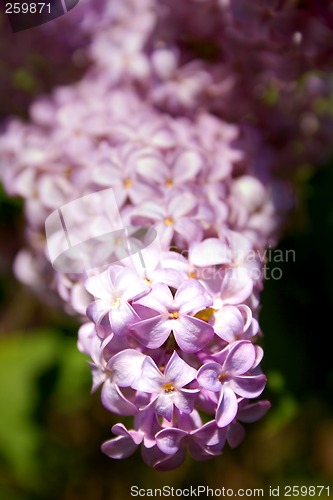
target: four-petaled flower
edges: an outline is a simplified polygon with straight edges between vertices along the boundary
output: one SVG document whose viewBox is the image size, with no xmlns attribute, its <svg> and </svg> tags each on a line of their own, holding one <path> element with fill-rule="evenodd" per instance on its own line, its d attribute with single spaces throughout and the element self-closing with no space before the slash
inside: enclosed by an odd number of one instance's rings
<svg viewBox="0 0 333 500">
<path fill-rule="evenodd" d="M 219 427 L 223 427 L 229 424 L 236 417 L 238 406 L 237 395 L 246 398 L 254 398 L 260 395 L 265 386 L 266 380 L 265 374 L 251 375 L 249 372 L 256 364 L 257 353 L 254 345 L 249 341 L 238 341 L 227 347 L 219 353 L 212 356 L 214 360 L 206 363 L 198 370 L 197 379 L 201 387 L 213 392 L 219 394 L 216 412 L 216 422 Z"/>
<path fill-rule="evenodd" d="M 118 265 L 114 265 L 104 272 L 96 276 L 89 277 L 85 285 L 87 289 L 97 299 L 89 305 L 87 309 L 87 316 L 92 319 L 96 325 L 98 333 L 103 337 L 105 333 L 119 335 L 127 333 L 129 324 L 132 322 L 137 321 L 138 317 L 129 301 L 145 293 L 149 290 L 149 286 L 143 282 L 135 271 Z"/>
<path fill-rule="evenodd" d="M 179 347 L 185 352 L 190 353 L 194 353 L 200 350 L 212 339 L 214 332 L 212 326 L 198 318 L 194 317 L 197 312 L 206 308 L 212 304 L 212 300 L 205 288 L 197 280 L 190 279 L 181 284 L 174 297 L 169 287 L 162 283 L 156 284 L 149 293 L 135 302 L 133 307 L 140 306 L 140 312 L 143 306 L 146 318 L 132 324 L 131 329 L 132 333 L 142 344 L 151 349 L 154 349 L 162 346 L 172 332 Z"/>
<path fill-rule="evenodd" d="M 196 395 L 200 389 L 185 389 L 184 387 L 194 380 L 196 376 L 197 370 L 190 366 L 174 351 L 171 357 L 162 372 L 157 366 L 151 357 L 147 356 L 143 362 L 141 376 L 137 379 L 133 381 L 132 386 L 136 390 L 153 394 L 153 398 L 150 402 L 144 409 L 154 409 L 156 413 L 171 421 L 173 414 L 174 406 L 183 412 L 188 414 L 192 412 Z"/>
</svg>

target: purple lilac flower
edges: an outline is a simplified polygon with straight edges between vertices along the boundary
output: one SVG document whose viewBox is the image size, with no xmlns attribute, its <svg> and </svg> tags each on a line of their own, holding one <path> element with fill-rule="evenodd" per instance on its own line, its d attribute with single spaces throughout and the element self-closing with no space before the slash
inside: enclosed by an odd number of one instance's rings
<svg viewBox="0 0 333 500">
<path fill-rule="evenodd" d="M 102 451 L 112 458 L 126 458 L 140 446 L 144 462 L 160 471 L 176 467 L 184 461 L 187 451 L 198 461 L 220 456 L 226 443 L 233 447 L 240 443 L 246 433 L 240 422 L 252 422 L 264 415 L 270 403 L 256 400 L 264 388 L 266 379 L 259 369 L 263 351 L 256 343 L 260 334 L 258 315 L 263 278 L 260 256 L 279 236 L 284 215 L 293 202 L 288 183 L 279 176 L 307 160 L 326 157 L 333 120 L 328 106 L 333 91 L 325 70 L 332 67 L 332 7 L 311 1 L 301 8 L 289 2 L 243 2 L 152 0 L 100 0 L 93 3 L 82 0 L 82 8 L 73 9 L 79 40 L 86 41 L 81 54 L 88 71 L 74 84 L 54 88 L 51 96 L 40 96 L 31 104 L 29 124 L 12 117 L 0 137 L 1 176 L 7 193 L 24 198 L 27 224 L 27 247 L 17 258 L 15 267 L 18 277 L 44 295 L 47 287 L 56 289 L 68 312 L 77 314 L 84 323 L 79 330 L 78 348 L 91 358 L 92 390 L 101 389 L 101 400 L 107 411 L 133 417 L 133 426 L 128 429 L 120 422 L 111 428 L 115 437 L 102 444 Z M 105 261 L 90 274 L 52 268 L 45 253 L 44 220 L 63 205 L 105 188 L 113 189 L 123 227 L 148 225 L 157 231 L 157 243 L 140 241 L 133 255 L 120 255 L 117 263 Z M 78 213 L 80 241 L 89 241 L 101 228 L 89 228 L 84 213 Z M 51 244 L 61 249 L 63 233 L 52 234 Z M 63 41 L 75 47 L 75 40 L 66 32 Z M 208 422 L 204 424 L 197 410 L 206 415 Z"/>
<path fill-rule="evenodd" d="M 116 335 L 121 335 L 126 333 L 129 325 L 137 320 L 138 317 L 129 301 L 147 292 L 149 288 L 139 277 L 134 270 L 114 265 L 102 274 L 89 278 L 86 285 L 87 290 L 97 299 L 88 306 L 87 315 L 98 325 L 102 325 L 106 315 L 109 324 L 106 328 Z"/>
<path fill-rule="evenodd" d="M 214 361 L 207 362 L 198 370 L 197 380 L 202 387 L 210 391 L 219 393 L 219 398 L 216 411 L 216 422 L 219 427 L 224 427 L 230 423 L 236 416 L 238 407 L 237 396 L 248 398 L 254 398 L 260 395 L 264 388 L 267 378 L 263 375 L 250 375 L 249 371 L 253 368 L 256 357 L 256 352 L 252 343 L 248 341 L 239 341 L 232 344 L 219 353 L 213 355 Z"/>
<path fill-rule="evenodd" d="M 145 359 L 141 367 L 141 373 L 138 378 L 134 379 L 131 385 L 136 390 L 153 394 L 153 398 L 145 409 L 153 409 L 158 414 L 171 421 L 173 413 L 174 406 L 182 412 L 188 414 L 193 411 L 195 398 L 200 389 L 189 389 L 183 388 L 196 378 L 196 370 L 188 365 L 184 360 L 179 357 L 175 350 L 162 372 L 148 355 Z"/>
<path fill-rule="evenodd" d="M 191 353 L 196 352 L 203 348 L 212 338 L 214 333 L 212 327 L 204 321 L 195 317 L 197 312 L 208 307 L 212 304 L 212 300 L 202 285 L 195 280 L 189 280 L 180 285 L 174 297 L 168 287 L 162 283 L 156 284 L 148 294 L 135 302 L 134 307 L 137 305 L 144 306 L 149 317 L 138 322 L 134 322 L 131 326 L 131 330 L 136 338 L 147 347 L 154 349 L 160 347 L 168 338 L 172 331 L 177 345 L 185 352 Z"/>
</svg>

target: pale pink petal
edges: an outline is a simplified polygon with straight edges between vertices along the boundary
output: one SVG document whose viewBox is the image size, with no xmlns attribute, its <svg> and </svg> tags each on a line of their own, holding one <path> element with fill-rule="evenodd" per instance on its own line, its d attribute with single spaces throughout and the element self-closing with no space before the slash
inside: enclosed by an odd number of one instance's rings
<svg viewBox="0 0 333 500">
<path fill-rule="evenodd" d="M 179 450 L 181 444 L 181 440 L 188 434 L 184 430 L 176 428 L 171 428 L 169 429 L 164 429 L 156 434 L 156 443 L 159 448 L 163 453 L 173 455 Z"/>
<path fill-rule="evenodd" d="M 238 335 L 243 334 L 244 326 L 244 322 L 243 317 L 241 313 L 237 307 L 233 306 L 224 306 L 215 316 L 214 330 L 217 335 L 227 342 L 230 343 L 236 340 Z"/>
<path fill-rule="evenodd" d="M 221 374 L 221 365 L 217 363 L 213 362 L 206 363 L 198 370 L 197 379 L 200 385 L 204 388 L 211 391 L 218 392 L 221 390 L 221 383 L 219 379 L 219 375 Z"/>
<path fill-rule="evenodd" d="M 228 355 L 223 365 L 223 371 L 228 372 L 233 374 L 231 375 L 239 375 L 243 374 L 252 368 L 253 364 L 255 360 L 256 353 L 253 344 L 249 341 L 238 341 L 231 345 Z"/>
<path fill-rule="evenodd" d="M 230 263 L 231 259 L 230 249 L 224 241 L 220 239 L 214 238 L 208 238 L 201 242 L 196 242 L 190 245 L 189 255 L 189 259 L 192 264 L 199 267 L 204 267 L 213 265 Z"/>
<path fill-rule="evenodd" d="M 203 166 L 203 158 L 198 152 L 190 150 L 185 150 L 180 153 L 177 157 L 174 163 L 173 168 L 174 172 L 173 177 L 176 183 L 179 184 L 187 182 L 195 178 L 197 174 Z"/>
<path fill-rule="evenodd" d="M 137 390 L 150 393 L 154 393 L 159 392 L 164 381 L 163 375 L 154 362 L 150 356 L 146 356 L 141 368 L 141 375 L 137 378 L 133 380 L 132 387 Z"/>
<path fill-rule="evenodd" d="M 138 316 L 131 305 L 127 303 L 120 303 L 119 307 L 111 309 L 109 312 L 109 317 L 111 326 L 113 331 L 115 335 L 124 335 L 128 332 L 130 325 L 138 320 Z"/>
<path fill-rule="evenodd" d="M 120 436 L 105 442 L 102 444 L 101 449 L 104 454 L 111 458 L 116 459 L 122 459 L 127 458 L 133 454 L 136 450 L 137 446 L 133 440 L 130 436 Z"/>
<path fill-rule="evenodd" d="M 131 386 L 134 381 L 141 375 L 142 369 L 142 365 L 146 357 L 145 355 L 138 351 L 133 349 L 127 349 L 117 353 L 108 361 L 107 365 L 107 369 L 111 371 L 113 378 L 114 383 L 121 387 L 127 387 Z"/>
<path fill-rule="evenodd" d="M 153 311 L 161 313 L 167 313 L 171 308 L 173 304 L 173 297 L 171 292 L 169 288 L 166 284 L 162 283 L 158 283 L 153 286 L 149 293 L 144 296 L 136 301 L 135 304 L 139 304 L 151 309 Z"/>
<path fill-rule="evenodd" d="M 252 291 L 253 287 L 253 282 L 249 275 L 247 271 L 244 267 L 230 267 L 227 271 L 222 282 L 221 289 L 221 297 L 223 301 L 227 304 L 240 304 L 246 300 L 250 295 Z"/>
<path fill-rule="evenodd" d="M 212 305 L 213 301 L 208 292 L 202 284 L 198 281 L 194 279 L 189 279 L 180 286 L 175 295 L 175 302 L 179 311 L 183 314 L 190 313 L 195 314 L 199 311 L 204 309 Z"/>
<path fill-rule="evenodd" d="M 155 399 L 154 407 L 157 414 L 162 416 L 170 422 L 172 420 L 174 404 L 175 397 L 177 393 L 176 392 L 172 392 L 168 393 L 164 391 L 162 391 L 159 395 L 159 397 Z"/>
<path fill-rule="evenodd" d="M 227 439 L 228 443 L 231 448 L 235 448 L 244 440 L 245 436 L 245 430 L 242 425 L 236 421 L 231 423 L 231 424 L 228 428 L 227 435 Z"/>
<path fill-rule="evenodd" d="M 213 328 L 205 322 L 196 318 L 188 316 L 180 316 L 179 319 L 173 322 L 173 327 L 174 335 L 178 345 L 184 352 L 193 353 L 200 351 L 212 338 L 214 334 Z"/>
<path fill-rule="evenodd" d="M 141 343 L 150 349 L 154 349 L 159 347 L 163 344 L 170 334 L 171 330 L 170 323 L 169 321 L 165 321 L 161 316 L 157 316 L 152 318 L 135 323 L 131 325 L 131 332 L 134 337 Z"/>
<path fill-rule="evenodd" d="M 247 398 L 253 398 L 257 397 L 261 394 L 265 387 L 266 383 L 266 375 L 258 375 L 256 376 L 242 376 L 236 377 L 229 381 L 228 384 L 233 391 L 240 396 Z"/>
<path fill-rule="evenodd" d="M 150 182 L 154 182 L 160 185 L 166 182 L 169 172 L 166 163 L 162 157 L 152 153 L 147 152 L 147 154 L 141 154 L 139 158 L 136 161 L 136 166 L 137 172 L 145 178 Z"/>
<path fill-rule="evenodd" d="M 122 415 L 131 416 L 135 415 L 138 411 L 135 405 L 128 400 L 122 393 L 118 387 L 108 378 L 107 378 L 102 388 L 101 393 L 101 400 L 103 404 L 110 412 Z"/>
<path fill-rule="evenodd" d="M 192 381 L 196 376 L 197 370 L 189 365 L 181 358 L 179 356 L 175 350 L 172 355 L 165 368 L 164 373 L 167 380 L 171 382 L 178 387 L 182 387 L 186 385 Z"/>
<path fill-rule="evenodd" d="M 177 390 L 174 396 L 174 404 L 178 409 L 187 414 L 189 414 L 193 411 L 196 398 L 197 394 L 200 391 L 196 389 L 192 390 L 186 389 L 182 389 L 178 391 Z"/>
<path fill-rule="evenodd" d="M 219 427 L 225 427 L 233 421 L 237 413 L 238 406 L 237 399 L 235 394 L 232 390 L 227 387 L 224 387 L 220 397 L 218 407 L 216 413 L 216 422 Z"/>
<path fill-rule="evenodd" d="M 261 401 L 252 404 L 248 404 L 239 408 L 238 419 L 243 422 L 248 423 L 252 423 L 258 420 L 264 416 L 271 407 L 271 403 L 268 401 Z"/>
<path fill-rule="evenodd" d="M 182 217 L 190 213 L 197 205 L 197 200 L 195 196 L 187 192 L 172 197 L 169 202 L 168 209 L 169 215 L 175 219 Z"/>
</svg>

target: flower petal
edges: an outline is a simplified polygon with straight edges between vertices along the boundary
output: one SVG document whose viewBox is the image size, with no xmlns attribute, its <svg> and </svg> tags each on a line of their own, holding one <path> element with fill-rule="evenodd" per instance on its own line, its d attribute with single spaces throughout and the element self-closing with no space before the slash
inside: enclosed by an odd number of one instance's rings
<svg viewBox="0 0 333 500">
<path fill-rule="evenodd" d="M 231 424 L 228 428 L 227 435 L 227 439 L 228 443 L 231 448 L 235 448 L 242 442 L 245 437 L 245 430 L 243 426 L 236 421 L 231 423 Z"/>
<path fill-rule="evenodd" d="M 170 428 L 168 429 L 164 429 L 156 434 L 156 443 L 158 447 L 163 453 L 172 455 L 176 453 L 179 449 L 181 444 L 181 440 L 187 435 L 187 432 L 183 430 L 175 428 Z"/>
<path fill-rule="evenodd" d="M 162 385 L 164 381 L 164 377 L 153 360 L 150 356 L 146 356 L 142 364 L 141 371 L 141 375 L 132 382 L 132 388 L 141 391 L 149 393 L 154 393 L 159 392 Z"/>
<path fill-rule="evenodd" d="M 133 349 L 126 349 L 126 350 L 119 352 L 110 359 L 107 364 L 107 369 L 112 371 L 113 376 L 113 380 L 118 386 L 123 387 L 127 387 L 131 386 L 134 381 L 141 375 L 142 369 L 142 365 L 146 357 L 145 355 L 140 352 Z"/>
<path fill-rule="evenodd" d="M 208 238 L 203 241 L 191 244 L 189 252 L 189 259 L 192 265 L 200 267 L 204 267 L 213 265 L 231 263 L 231 256 L 230 249 L 226 243 L 222 240 L 217 238 Z"/>
<path fill-rule="evenodd" d="M 212 305 L 213 301 L 208 292 L 202 284 L 198 281 L 194 279 L 189 279 L 182 284 L 177 291 L 175 295 L 175 302 L 181 313 L 185 314 L 190 312 L 194 314 L 200 310 L 204 309 Z"/>
<path fill-rule="evenodd" d="M 234 419 L 237 413 L 238 405 L 236 396 L 234 392 L 229 388 L 224 386 L 220 398 L 218 406 L 216 413 L 216 422 L 219 427 L 224 427 L 230 424 Z"/>
<path fill-rule="evenodd" d="M 234 342 L 237 338 L 237 336 L 243 333 L 244 327 L 244 322 L 243 317 L 241 313 L 237 307 L 229 305 L 223 307 L 215 316 L 214 330 L 217 335 L 224 340 L 229 343 Z"/>
<path fill-rule="evenodd" d="M 218 378 L 221 373 L 221 365 L 215 362 L 206 363 L 198 370 L 197 379 L 200 385 L 204 388 L 213 392 L 217 392 L 221 390 L 221 383 Z"/>
<path fill-rule="evenodd" d="M 126 436 L 119 436 L 103 443 L 101 447 L 101 451 L 109 457 L 115 459 L 122 459 L 127 458 L 133 454 L 136 450 L 137 446 L 131 438 L 130 436 L 124 437 Z"/>
<path fill-rule="evenodd" d="M 232 267 L 228 269 L 222 282 L 221 291 L 221 297 L 226 304 L 240 304 L 248 298 L 252 292 L 253 286 L 253 282 L 245 268 L 240 266 L 238 267 Z"/>
<path fill-rule="evenodd" d="M 197 203 L 197 198 L 192 194 L 186 191 L 171 197 L 168 205 L 168 214 L 174 218 L 174 219 L 178 219 L 183 216 L 188 214 L 196 207 Z"/>
<path fill-rule="evenodd" d="M 239 408 L 238 416 L 238 420 L 248 423 L 252 423 L 258 420 L 264 416 L 267 412 L 271 406 L 270 401 L 260 401 L 255 403 L 246 405 Z"/>
<path fill-rule="evenodd" d="M 213 338 L 214 332 L 213 328 L 205 322 L 196 318 L 188 316 L 179 316 L 178 320 L 173 321 L 173 329 L 175 338 L 179 347 L 185 352 L 190 353 L 194 353 L 199 351 Z"/>
<path fill-rule="evenodd" d="M 227 372 L 233 375 L 239 375 L 243 374 L 252 368 L 256 357 L 256 351 L 254 345 L 249 341 L 237 341 L 231 345 L 229 352 L 225 361 L 223 365 L 223 371 Z"/>
<path fill-rule="evenodd" d="M 113 331 L 115 335 L 127 335 L 128 331 L 131 324 L 138 320 L 138 316 L 131 305 L 126 302 L 120 302 L 119 307 L 113 308 L 109 311 L 109 317 L 111 326 Z"/>
<path fill-rule="evenodd" d="M 135 431 L 130 432 L 123 426 L 126 432 L 119 432 L 120 435 L 114 438 L 103 443 L 101 447 L 101 451 L 105 454 L 111 458 L 117 459 L 121 459 L 126 458 L 132 455 L 135 451 L 139 443 L 140 439 Z M 112 431 L 117 427 L 113 426 Z M 118 424 L 119 427 L 122 424 Z"/>
<path fill-rule="evenodd" d="M 197 370 L 192 367 L 185 362 L 182 358 L 180 358 L 176 351 L 174 351 L 165 368 L 164 372 L 166 380 L 171 382 L 178 387 L 182 387 L 186 385 L 193 380 L 196 376 Z"/>
<path fill-rule="evenodd" d="M 165 341 L 168 337 L 171 331 L 170 325 L 170 321 L 166 320 L 160 316 L 158 316 L 132 324 L 130 329 L 133 336 L 140 342 L 145 346 L 151 349 L 155 349 L 161 346 Z"/>
<path fill-rule="evenodd" d="M 159 395 L 156 399 L 154 405 L 153 405 L 157 414 L 162 416 L 170 422 L 172 419 L 174 407 L 174 402 L 178 391 L 166 392 L 162 390 Z"/>
<path fill-rule="evenodd" d="M 234 378 L 228 382 L 233 391 L 240 396 L 247 398 L 253 398 L 257 397 L 261 394 L 265 387 L 266 383 L 266 375 L 258 375 L 256 376 L 240 376 Z"/>
<path fill-rule="evenodd" d="M 203 159 L 199 153 L 195 151 L 191 150 L 183 150 L 177 157 L 174 163 L 173 168 L 175 173 L 174 177 L 177 184 L 188 182 L 190 180 L 194 179 L 196 175 L 203 166 Z"/>
<path fill-rule="evenodd" d="M 125 397 L 120 390 L 117 385 L 112 382 L 109 378 L 107 378 L 102 388 L 101 393 L 101 399 L 103 404 L 110 412 L 122 415 L 131 416 L 136 414 L 138 410 L 137 410 L 136 406 L 127 399 Z"/>
<path fill-rule="evenodd" d="M 190 414 L 193 410 L 196 397 L 199 391 L 198 389 L 190 390 L 186 389 L 182 389 L 178 391 L 176 391 L 174 398 L 174 404 L 178 409 L 187 414 Z"/>
<path fill-rule="evenodd" d="M 139 304 L 144 306 L 152 310 L 152 315 L 159 313 L 166 313 L 172 308 L 173 302 L 173 297 L 171 292 L 169 288 L 166 284 L 162 283 L 158 283 L 153 286 L 149 293 L 144 296 L 135 302 L 135 304 Z"/>
<path fill-rule="evenodd" d="M 178 452 L 173 455 L 168 455 L 164 457 L 166 458 L 161 458 L 152 464 L 149 463 L 143 452 L 142 455 L 145 462 L 153 466 L 155 470 L 162 471 L 167 471 L 175 469 L 179 467 L 185 461 L 186 455 L 186 447 L 181 447 Z M 160 450 L 160 454 L 162 453 Z"/>
</svg>

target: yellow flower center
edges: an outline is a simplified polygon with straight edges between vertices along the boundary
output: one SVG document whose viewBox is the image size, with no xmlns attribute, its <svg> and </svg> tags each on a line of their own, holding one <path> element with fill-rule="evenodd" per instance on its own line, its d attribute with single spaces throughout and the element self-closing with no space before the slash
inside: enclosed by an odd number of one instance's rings
<svg viewBox="0 0 333 500">
<path fill-rule="evenodd" d="M 131 179 L 128 178 L 124 180 L 123 183 L 124 187 L 128 189 L 132 187 L 133 184 Z"/>
<path fill-rule="evenodd" d="M 169 319 L 178 319 L 179 316 L 177 311 L 173 311 L 175 312 L 170 312 L 169 315 Z"/>
<path fill-rule="evenodd" d="M 167 384 L 163 384 L 163 388 L 166 393 L 170 393 L 175 391 L 175 389 L 172 383 L 165 383 Z"/>
<path fill-rule="evenodd" d="M 209 308 L 202 310 L 195 314 L 194 318 L 195 317 L 206 322 L 208 322 L 216 311 L 216 310 L 210 307 L 211 308 Z"/>
<path fill-rule="evenodd" d="M 120 297 L 116 297 L 113 301 L 112 304 L 112 308 L 118 308 L 120 304 Z"/>
<path fill-rule="evenodd" d="M 174 224 L 174 220 L 171 218 L 168 217 L 164 219 L 165 225 L 170 226 Z"/>
</svg>

